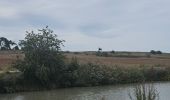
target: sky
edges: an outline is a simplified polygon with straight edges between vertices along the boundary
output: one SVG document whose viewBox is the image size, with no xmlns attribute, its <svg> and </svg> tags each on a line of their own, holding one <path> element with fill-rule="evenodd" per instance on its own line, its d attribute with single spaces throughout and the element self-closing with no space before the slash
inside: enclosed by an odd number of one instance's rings
<svg viewBox="0 0 170 100">
<path fill-rule="evenodd" d="M 7 37 L 7 38 L 17 42 L 20 40 L 24 39 L 26 32 L 43 28 L 47 25 L 57 34 L 59 39 L 62 39 L 66 41 L 64 44 L 63 50 L 76 51 L 96 51 L 99 47 L 106 51 L 116 50 L 117 51 L 141 51 L 160 50 L 164 52 L 170 52 L 170 0 L 0 0 L 0 37 Z"/>
</svg>

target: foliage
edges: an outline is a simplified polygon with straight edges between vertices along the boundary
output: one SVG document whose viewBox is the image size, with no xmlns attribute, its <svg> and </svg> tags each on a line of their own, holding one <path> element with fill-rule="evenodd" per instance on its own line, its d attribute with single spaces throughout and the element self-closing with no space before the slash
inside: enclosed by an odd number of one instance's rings
<svg viewBox="0 0 170 100">
<path fill-rule="evenodd" d="M 102 48 L 98 48 L 98 51 L 101 52 L 102 52 Z"/>
<path fill-rule="evenodd" d="M 96 56 L 107 57 L 112 56 L 108 53 L 110 52 L 105 52 L 97 51 L 96 54 Z"/>
<path fill-rule="evenodd" d="M 45 85 L 49 85 L 51 81 L 51 83 L 58 83 L 59 85 L 59 82 L 62 78 L 63 73 L 65 69 L 64 58 L 64 57 L 61 52 L 61 46 L 63 42 L 63 40 L 60 40 L 58 39 L 56 34 L 54 34 L 52 33 L 54 32 L 47 27 L 37 31 L 39 31 L 39 33 L 35 33 L 34 31 L 30 32 L 27 32 L 25 39 L 20 41 L 20 47 L 21 45 L 23 52 L 24 50 L 25 57 L 23 61 L 19 61 L 19 62 L 15 64 L 15 67 L 19 69 L 22 73 L 23 72 L 25 78 L 38 81 L 42 84 Z"/>
<path fill-rule="evenodd" d="M 113 54 L 117 53 L 113 50 L 110 52 Z"/>
<path fill-rule="evenodd" d="M 156 54 L 156 51 L 155 50 L 151 50 L 150 53 L 152 54 Z"/>
<path fill-rule="evenodd" d="M 20 47 L 16 46 L 12 49 L 15 50 L 19 50 L 19 48 Z"/>
<path fill-rule="evenodd" d="M 152 67 L 151 68 L 147 68 L 146 70 L 146 68 L 142 69 L 142 71 L 146 81 L 160 81 L 167 80 L 167 76 L 169 75 L 169 70 L 166 68 L 158 68 L 160 67 L 156 68 Z"/>
<path fill-rule="evenodd" d="M 11 50 L 11 46 L 16 45 L 16 43 L 12 41 L 7 39 L 8 38 L 2 37 L 0 37 L 0 50 Z"/>
<path fill-rule="evenodd" d="M 70 60 L 72 61 L 67 64 L 65 72 L 63 73 L 63 77 L 61 81 L 60 82 L 62 86 L 62 87 L 66 87 L 75 86 L 77 79 L 78 75 L 77 74 L 78 69 L 80 65 L 77 59 L 78 58 L 73 58 Z"/>
<path fill-rule="evenodd" d="M 162 51 L 159 51 L 151 50 L 150 53 L 155 55 L 156 54 L 162 54 Z"/>
<path fill-rule="evenodd" d="M 133 92 L 134 91 L 133 95 L 135 96 L 133 98 L 131 94 L 129 94 L 129 96 L 131 100 L 159 100 L 159 94 L 156 89 L 153 85 L 154 84 L 148 84 L 150 85 L 141 84 L 143 85 L 138 85 L 134 88 Z"/>
<path fill-rule="evenodd" d="M 88 86 L 101 84 L 101 82 L 103 78 L 103 71 L 102 71 L 100 66 L 98 65 L 93 64 L 91 63 L 87 63 L 89 64 L 82 65 L 79 67 L 78 72 L 78 77 L 77 82 L 76 82 L 78 86 Z"/>
<path fill-rule="evenodd" d="M 149 81 L 162 81 L 169 80 L 170 70 L 162 68 L 163 69 L 155 68 L 127 68 L 129 69 L 122 68 L 119 66 L 112 66 L 112 67 L 101 65 L 91 63 L 87 63 L 89 64 L 80 65 L 77 68 L 76 73 L 76 77 L 77 79 L 75 80 L 76 86 L 85 86 L 102 85 L 110 84 L 125 83 L 135 83 Z"/>
<path fill-rule="evenodd" d="M 96 52 L 96 56 L 102 56 L 102 48 L 98 48 L 98 51 Z"/>
<path fill-rule="evenodd" d="M 36 89 L 38 87 L 44 89 L 44 87 L 51 88 L 64 87 L 85 86 L 90 86 L 105 85 L 114 84 L 137 83 L 157 81 L 165 81 L 170 80 L 170 70 L 169 68 L 165 68 L 153 67 L 149 68 L 148 66 L 144 67 L 132 68 L 123 68 L 120 66 L 114 65 L 116 66 L 107 66 L 90 63 L 86 64 L 80 64 L 76 58 L 72 58 L 72 60 L 66 64 L 62 63 L 62 68 L 57 66 L 57 64 L 53 69 L 53 66 L 48 66 L 51 68 L 49 68 L 45 66 L 40 66 L 28 63 L 24 62 L 26 60 L 22 61 L 19 61 L 17 66 L 23 73 L 17 78 L 21 79 L 19 80 L 14 81 L 10 79 L 12 78 L 2 78 L 7 80 L 9 79 L 9 81 L 2 81 L 0 76 L 0 90 L 2 87 L 2 89 L 6 91 L 6 89 L 12 89 L 12 91 L 21 91 L 25 86 L 32 87 Z M 27 71 L 29 70 L 24 68 L 30 68 L 30 66 L 35 69 L 30 70 L 26 73 L 30 75 L 29 78 L 25 76 L 26 69 Z M 20 88 L 15 88 L 16 86 L 20 86 Z M 56 74 L 54 70 L 54 69 L 57 69 Z M 4 89 L 4 87 L 8 87 L 6 88 Z M 37 67 L 38 66 L 38 68 L 34 68 Z M 24 78 L 23 76 L 24 73 Z M 7 75 L 2 75 L 5 76 Z M 26 90 L 28 89 L 27 87 Z"/>
<path fill-rule="evenodd" d="M 162 54 L 162 52 L 160 51 L 155 52 L 158 54 Z"/>
</svg>

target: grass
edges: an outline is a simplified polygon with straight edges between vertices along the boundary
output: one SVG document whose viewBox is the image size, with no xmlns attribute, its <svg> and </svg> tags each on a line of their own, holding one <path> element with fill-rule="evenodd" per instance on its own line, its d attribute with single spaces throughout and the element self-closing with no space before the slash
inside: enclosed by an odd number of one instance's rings
<svg viewBox="0 0 170 100">
<path fill-rule="evenodd" d="M 15 51 L 17 52 L 13 51 L 0 51 L 0 72 L 1 74 L 3 70 L 5 72 L 11 69 L 11 67 L 12 63 L 16 61 L 18 59 L 23 59 L 24 57 L 24 55 L 22 53 L 18 51 L 19 52 Z"/>
<path fill-rule="evenodd" d="M 115 56 L 109 57 L 100 57 L 95 55 L 95 52 L 79 52 L 73 53 L 71 52 L 67 53 L 69 52 L 65 53 L 65 54 L 69 61 L 74 57 L 76 57 L 80 63 L 85 64 L 90 62 L 91 63 L 105 65 L 110 66 L 114 66 L 116 65 L 128 68 L 129 67 L 140 67 L 142 65 L 153 66 L 157 66 L 157 65 L 165 67 L 169 67 L 170 65 L 170 54 L 168 53 L 164 53 L 160 55 L 153 55 L 149 58 L 146 56 L 145 55 L 149 53 L 143 52 L 117 52 L 116 54 L 112 54 Z M 23 54 L 19 51 L 20 52 L 4 51 L 0 51 L 0 71 L 3 70 L 4 67 L 9 66 L 18 59 L 22 59 L 24 58 L 24 54 Z M 140 56 L 138 57 L 130 57 L 132 56 Z"/>
<path fill-rule="evenodd" d="M 154 65 L 166 66 L 170 66 L 170 59 L 166 57 L 165 58 L 161 57 L 162 58 L 154 57 L 149 58 L 145 57 L 134 58 L 128 57 L 130 58 L 126 57 L 101 57 L 91 54 L 87 55 L 83 53 L 79 54 L 68 53 L 66 54 L 65 54 L 68 59 L 72 59 L 70 58 L 75 57 L 79 60 L 80 63 L 85 64 L 89 62 L 91 63 L 95 63 L 103 65 L 111 66 L 118 65 L 124 67 L 136 67 L 141 65 L 156 66 Z"/>
<path fill-rule="evenodd" d="M 159 100 L 159 94 L 157 90 L 153 85 L 154 84 L 149 84 L 148 86 L 144 84 L 140 84 L 142 85 L 138 85 L 134 88 L 133 93 L 134 94 L 129 94 L 130 99 L 133 100 Z"/>
<path fill-rule="evenodd" d="M 122 68 L 128 69 L 129 68 L 143 67 L 147 66 L 151 67 L 156 66 L 164 68 L 165 67 L 169 67 L 170 65 L 170 54 L 166 53 L 165 53 L 161 55 L 153 55 L 149 58 L 143 56 L 147 54 L 144 52 L 118 52 L 115 54 L 113 55 L 121 55 L 122 57 L 114 57 L 116 56 L 110 57 L 100 57 L 95 55 L 95 52 L 78 52 L 74 53 L 70 52 L 66 52 L 65 55 L 68 61 L 66 62 L 72 61 L 70 60 L 74 57 L 76 57 L 78 61 L 82 64 L 92 63 L 94 64 L 110 66 L 118 66 Z M 13 62 L 14 62 L 18 59 L 23 59 L 24 57 L 24 53 L 23 55 L 21 51 L 0 51 L 0 73 L 6 72 L 10 70 L 11 70 L 11 66 Z M 136 58 L 130 57 L 123 57 L 124 56 L 128 56 L 126 55 L 135 56 L 133 55 L 138 56 L 136 55 L 141 56 Z M 142 65 L 144 66 L 141 66 Z"/>
</svg>

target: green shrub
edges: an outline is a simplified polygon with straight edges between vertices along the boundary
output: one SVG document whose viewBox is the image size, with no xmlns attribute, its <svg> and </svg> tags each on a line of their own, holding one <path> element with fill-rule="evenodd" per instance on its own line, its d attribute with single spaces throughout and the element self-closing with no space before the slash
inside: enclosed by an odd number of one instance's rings
<svg viewBox="0 0 170 100">
<path fill-rule="evenodd" d="M 81 65 L 78 70 L 78 79 L 76 83 L 78 84 L 76 85 L 86 85 L 84 86 L 98 85 L 100 82 L 103 76 L 102 77 L 102 73 L 99 66 L 97 65 L 95 65 L 91 63 L 88 64 L 84 65 Z"/>
<path fill-rule="evenodd" d="M 129 82 L 129 83 L 133 83 L 146 81 L 145 80 L 144 76 L 141 70 L 136 68 L 134 69 L 132 69 L 128 70 L 129 76 L 129 80 L 128 78 Z"/>
<path fill-rule="evenodd" d="M 167 70 L 163 68 L 156 68 L 150 67 L 152 68 L 147 68 L 143 69 L 143 73 L 146 80 L 147 81 L 163 81 L 167 79 L 165 78 L 167 78 L 169 74 L 168 70 Z"/>
<path fill-rule="evenodd" d="M 66 87 L 75 86 L 76 84 L 76 82 L 78 78 L 77 72 L 79 67 L 80 67 L 80 65 L 77 59 L 78 58 L 73 58 L 70 60 L 72 61 L 67 64 L 65 72 L 63 73 L 63 77 L 61 81 L 60 82 L 62 87 Z"/>
<path fill-rule="evenodd" d="M 25 57 L 23 61 L 19 61 L 13 66 L 16 68 L 20 70 L 23 74 L 25 78 L 26 79 L 31 80 L 29 81 L 35 80 L 41 84 L 45 86 L 49 86 L 51 82 L 52 83 L 59 84 L 59 83 L 61 80 L 66 67 L 64 61 L 64 56 L 63 56 L 60 48 L 62 44 L 63 40 L 59 40 L 55 34 L 51 34 L 54 32 L 52 30 L 48 29 L 48 27 L 45 28 L 41 30 L 37 30 L 40 32 L 36 34 L 37 33 L 31 32 L 27 32 L 25 39 L 20 41 L 20 45 L 24 51 Z"/>
</svg>

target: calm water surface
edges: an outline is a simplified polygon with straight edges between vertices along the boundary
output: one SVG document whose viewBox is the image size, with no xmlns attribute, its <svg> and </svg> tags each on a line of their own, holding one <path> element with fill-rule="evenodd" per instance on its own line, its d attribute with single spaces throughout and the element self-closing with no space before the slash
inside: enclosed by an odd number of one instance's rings
<svg viewBox="0 0 170 100">
<path fill-rule="evenodd" d="M 65 89 L 60 89 L 49 91 L 33 92 L 29 92 L 10 94 L 1 94 L 0 96 L 0 100 L 102 100 L 102 98 L 106 98 L 103 100 L 129 100 L 129 96 L 128 95 L 133 89 L 135 85 L 136 84 L 130 85 L 130 84 L 128 85 L 115 85 L 109 86 L 91 87 L 71 88 Z M 165 82 L 163 83 L 154 83 L 154 85 L 157 89 L 159 93 L 160 97 L 160 100 L 170 100 L 170 82 Z"/>
</svg>

